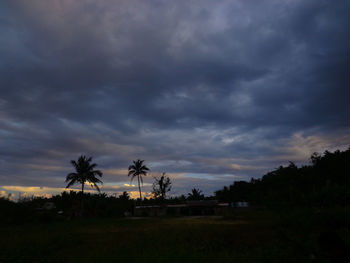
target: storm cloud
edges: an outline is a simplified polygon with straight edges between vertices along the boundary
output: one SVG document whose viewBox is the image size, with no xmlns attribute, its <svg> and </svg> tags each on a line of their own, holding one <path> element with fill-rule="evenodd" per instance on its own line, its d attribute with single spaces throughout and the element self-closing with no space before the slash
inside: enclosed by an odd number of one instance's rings
<svg viewBox="0 0 350 263">
<path fill-rule="evenodd" d="M 64 0 L 34 1 L 14 0 L 0 2 L 0 117 L 0 181 L 3 190 L 10 191 L 8 186 L 62 188 L 66 174 L 71 171 L 69 161 L 83 154 L 92 156 L 104 174 L 105 190 L 112 193 L 132 189 L 126 170 L 131 161 L 138 158 L 145 159 L 151 170 L 145 189 L 149 191 L 153 176 L 165 171 L 173 178 L 173 194 L 185 194 L 193 187 L 201 188 L 207 195 L 236 180 L 248 180 L 252 177 L 258 177 L 279 165 L 292 161 L 302 165 L 313 152 L 348 148 L 350 143 L 350 74 L 350 19 L 348 13 L 350 2 L 345 0 L 333 2 L 322 0 L 298 1 L 284 0 L 162 1 L 120 0 L 82 1 Z"/>
</svg>

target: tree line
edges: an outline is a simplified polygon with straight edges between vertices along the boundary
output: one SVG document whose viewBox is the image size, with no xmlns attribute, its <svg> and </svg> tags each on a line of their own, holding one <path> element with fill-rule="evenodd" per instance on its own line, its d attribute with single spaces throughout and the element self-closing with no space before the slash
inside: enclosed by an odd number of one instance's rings
<svg viewBox="0 0 350 263">
<path fill-rule="evenodd" d="M 164 173 L 160 176 L 154 178 L 153 189 L 153 197 L 143 199 L 141 204 L 148 205 L 180 204 L 190 200 L 214 199 L 223 202 L 247 201 L 253 206 L 271 206 L 280 207 L 303 206 L 323 206 L 350 205 L 350 149 L 343 151 L 326 151 L 322 154 L 313 154 L 310 158 L 310 164 L 297 167 L 292 161 L 286 166 L 281 166 L 267 173 L 260 178 L 247 181 L 236 181 L 232 184 L 216 191 L 213 196 L 204 196 L 200 189 L 194 188 L 187 195 L 175 196 L 166 196 L 173 186 L 170 178 Z M 66 176 L 67 188 L 76 183 L 81 184 L 81 192 L 67 191 L 49 198 L 39 197 L 20 198 L 16 203 L 5 197 L 0 198 L 0 208 L 2 212 L 0 216 L 0 221 L 25 220 L 36 220 L 37 216 L 45 218 L 52 216 L 42 208 L 45 202 L 55 203 L 56 211 L 63 211 L 66 217 L 78 216 L 82 211 L 89 216 L 123 216 L 127 213 L 131 213 L 138 201 L 130 198 L 129 193 L 124 192 L 119 195 L 108 195 L 100 191 L 99 184 L 102 184 L 102 173 L 92 161 L 92 157 L 80 156 L 77 161 L 71 161 L 75 171 Z M 145 165 L 143 160 L 136 160 L 128 167 L 128 176 L 132 179 L 137 179 L 140 196 L 140 202 L 142 197 L 141 192 L 142 178 L 148 174 L 149 168 Z M 85 193 L 84 190 L 87 183 L 97 189 L 98 194 Z"/>
<path fill-rule="evenodd" d="M 258 179 L 252 178 L 249 182 L 243 181 L 236 181 L 233 184 L 215 192 L 215 197 L 220 200 L 225 201 L 247 201 L 255 205 L 280 206 L 304 205 L 318 206 L 341 205 L 350 205 L 350 149 L 343 151 L 338 150 L 334 152 L 326 151 L 322 154 L 314 153 L 310 158 L 310 164 L 297 167 L 292 161 L 286 166 L 281 166 Z"/>
<path fill-rule="evenodd" d="M 322 154 L 315 153 L 310 156 L 310 164 L 297 167 L 295 163 L 291 162 L 286 166 L 281 166 L 267 173 L 260 178 L 256 179 L 253 178 L 249 181 L 235 181 L 232 185 L 223 187 L 222 189 L 215 191 L 214 195 L 206 199 L 216 199 L 223 202 L 229 202 L 246 201 L 254 205 L 332 205 L 337 204 L 341 205 L 350 203 L 350 148 L 344 151 L 335 150 L 334 152 L 326 151 Z M 71 161 L 76 171 L 67 175 L 68 187 L 77 182 L 81 183 L 83 192 L 85 182 L 91 183 L 99 192 L 99 189 L 96 183 L 103 183 L 96 176 L 102 177 L 102 172 L 94 169 L 97 165 L 91 163 L 91 159 L 81 155 L 77 162 Z M 171 198 L 166 199 L 166 195 L 171 189 L 172 183 L 169 177 L 163 172 L 162 176 L 154 178 L 153 188 L 152 192 L 154 197 L 149 200 L 144 201 L 148 203 L 163 201 L 171 202 Z M 146 176 L 150 170 L 144 163 L 144 160 L 137 159 L 128 168 L 128 175 L 132 179 L 137 178 L 140 200 L 142 200 L 141 189 L 143 182 L 143 176 Z M 193 188 L 191 192 L 186 196 L 180 196 L 176 200 L 199 200 L 205 198 L 200 189 Z"/>
</svg>

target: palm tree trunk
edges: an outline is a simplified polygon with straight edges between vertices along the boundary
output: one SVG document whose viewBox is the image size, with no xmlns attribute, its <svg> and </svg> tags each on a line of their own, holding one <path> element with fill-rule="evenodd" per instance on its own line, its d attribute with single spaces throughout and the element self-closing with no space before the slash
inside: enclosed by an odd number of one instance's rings
<svg viewBox="0 0 350 263">
<path fill-rule="evenodd" d="M 140 204 L 142 200 L 141 190 L 140 183 L 140 175 L 138 175 L 138 184 L 140 196 Z"/>
</svg>

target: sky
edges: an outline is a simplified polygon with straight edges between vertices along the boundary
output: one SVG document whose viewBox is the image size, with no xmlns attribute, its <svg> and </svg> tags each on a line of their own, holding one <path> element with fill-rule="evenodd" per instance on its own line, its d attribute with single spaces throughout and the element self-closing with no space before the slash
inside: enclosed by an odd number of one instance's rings
<svg viewBox="0 0 350 263">
<path fill-rule="evenodd" d="M 145 0 L 3 0 L 0 5 L 0 194 L 23 196 L 57 194 L 66 189 L 65 176 L 74 170 L 70 162 L 82 155 L 91 156 L 102 172 L 103 192 L 115 195 L 127 190 L 134 197 L 137 192 L 137 181 L 131 182 L 126 170 L 133 160 L 142 159 L 151 170 L 144 180 L 144 196 L 148 195 L 155 177 L 165 171 L 173 182 L 171 195 L 187 194 L 193 188 L 198 188 L 208 195 L 235 181 L 261 177 L 267 172 L 292 161 L 299 165 L 307 164 L 312 153 L 328 150 L 347 149 L 350 145 L 350 15 L 350 1 L 306 0 L 181 0 L 175 1 Z"/>
</svg>

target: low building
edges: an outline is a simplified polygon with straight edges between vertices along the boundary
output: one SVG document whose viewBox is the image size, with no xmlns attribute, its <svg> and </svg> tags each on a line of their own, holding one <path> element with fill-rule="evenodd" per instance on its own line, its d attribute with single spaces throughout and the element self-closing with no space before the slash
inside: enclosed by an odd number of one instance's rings
<svg viewBox="0 0 350 263">
<path fill-rule="evenodd" d="M 163 206 L 155 205 L 145 205 L 143 206 L 135 206 L 134 212 L 133 215 L 136 216 L 165 216 L 167 208 Z"/>
<path fill-rule="evenodd" d="M 220 203 L 216 200 L 199 200 L 197 201 L 188 201 L 183 204 L 178 204 L 161 206 L 157 205 L 140 206 L 136 206 L 134 210 L 134 216 L 163 216 L 167 215 L 180 216 L 201 216 L 220 215 L 225 214 L 229 210 L 233 208 L 227 203 Z"/>
<path fill-rule="evenodd" d="M 237 208 L 247 208 L 249 207 L 249 203 L 245 201 L 241 201 L 239 202 L 232 202 L 231 205 L 232 207 Z"/>
</svg>

